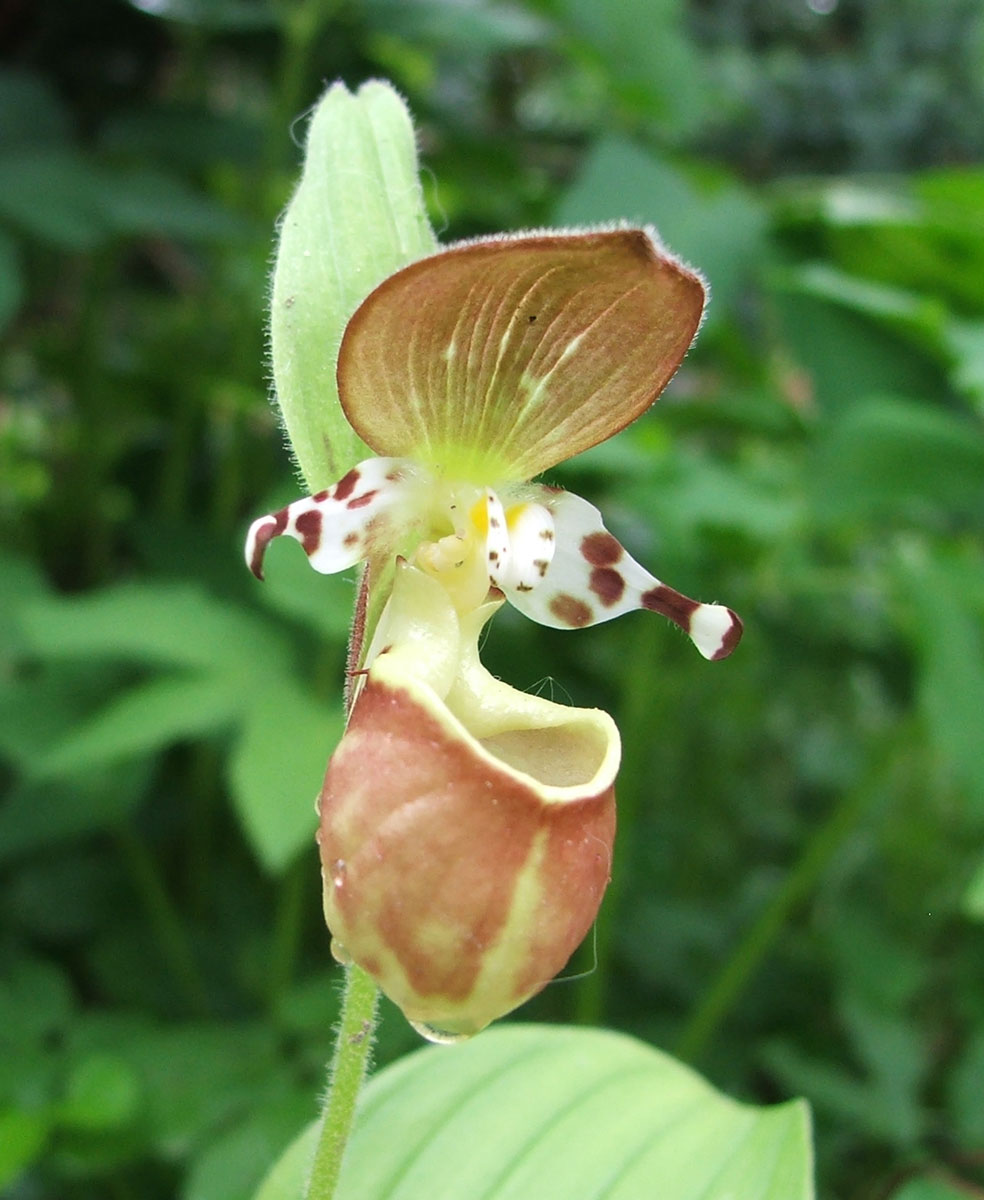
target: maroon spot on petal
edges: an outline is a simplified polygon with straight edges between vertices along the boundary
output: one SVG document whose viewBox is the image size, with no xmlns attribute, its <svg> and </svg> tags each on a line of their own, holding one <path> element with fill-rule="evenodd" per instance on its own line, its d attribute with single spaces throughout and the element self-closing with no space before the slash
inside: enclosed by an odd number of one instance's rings
<svg viewBox="0 0 984 1200">
<path fill-rule="evenodd" d="M 355 498 L 348 500 L 346 507 L 349 509 L 355 509 L 363 507 L 370 503 L 378 493 L 378 489 L 373 489 Z"/>
<path fill-rule="evenodd" d="M 555 536 L 553 528 L 546 528 L 541 530 L 539 534 L 540 538 L 546 541 L 553 541 Z"/>
<path fill-rule="evenodd" d="M 321 541 L 323 518 L 321 511 L 316 509 L 311 509 L 298 515 L 295 521 L 295 529 L 301 540 L 305 552 L 309 557 L 318 550 Z"/>
<path fill-rule="evenodd" d="M 743 627 L 741 620 L 733 610 L 727 609 L 732 619 L 732 624 L 724 636 L 721 646 L 712 657 L 712 661 L 718 661 L 730 655 L 742 637 Z"/>
<path fill-rule="evenodd" d="M 329 499 L 331 495 L 331 489 L 325 489 L 320 491 L 311 497 L 312 500 L 317 503 L 322 503 Z"/>
<path fill-rule="evenodd" d="M 488 561 L 492 563 L 497 563 L 499 560 L 499 552 L 496 550 L 491 550 L 488 554 Z"/>
<path fill-rule="evenodd" d="M 588 535 L 582 539 L 580 550 L 585 560 L 595 567 L 609 567 L 618 562 L 624 552 L 622 547 L 615 537 L 606 531 L 599 531 Z"/>
<path fill-rule="evenodd" d="M 577 628 L 587 625 L 591 620 L 592 614 L 588 605 L 576 597 L 561 592 L 550 600 L 549 606 L 550 612 L 560 621 L 567 625 Z"/>
<path fill-rule="evenodd" d="M 545 576 L 550 564 L 548 560 L 540 559 L 533 560 L 533 565 L 536 567 L 541 578 Z"/>
<path fill-rule="evenodd" d="M 686 632 L 690 632 L 690 623 L 692 615 L 700 606 L 699 602 L 695 601 L 664 584 L 660 584 L 642 594 L 642 604 L 645 609 L 657 612 L 671 620 Z"/>
<path fill-rule="evenodd" d="M 590 574 L 589 587 L 605 607 L 609 607 L 619 601 L 624 593 L 625 581 L 618 571 L 609 567 L 595 567 Z"/>
<path fill-rule="evenodd" d="M 500 526 L 500 522 L 496 516 L 491 516 L 489 522 L 490 528 L 494 529 L 498 529 Z"/>
<path fill-rule="evenodd" d="M 288 522 L 288 509 L 284 508 L 267 518 L 267 523 L 259 527 L 256 533 L 250 561 L 250 569 L 256 578 L 262 581 L 264 577 L 263 570 L 263 562 L 267 546 L 272 539 L 282 534 Z"/>
<path fill-rule="evenodd" d="M 353 468 L 334 486 L 334 498 L 339 501 L 344 501 L 351 495 L 358 483 L 361 476 L 358 468 Z"/>
<path fill-rule="evenodd" d="M 394 468 L 385 474 L 385 480 L 388 482 L 396 482 L 403 478 L 403 471 L 399 468 Z"/>
<path fill-rule="evenodd" d="M 517 584 L 516 590 L 520 592 L 529 592 L 534 590 L 533 585 L 528 584 L 521 582 Z"/>
<path fill-rule="evenodd" d="M 359 541 L 359 534 L 350 531 L 343 539 L 343 545 L 347 548 L 353 548 Z"/>
</svg>

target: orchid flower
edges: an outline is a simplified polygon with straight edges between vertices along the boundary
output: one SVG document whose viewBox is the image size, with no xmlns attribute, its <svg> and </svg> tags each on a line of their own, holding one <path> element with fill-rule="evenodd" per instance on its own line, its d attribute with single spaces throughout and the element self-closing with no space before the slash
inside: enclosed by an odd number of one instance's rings
<svg viewBox="0 0 984 1200">
<path fill-rule="evenodd" d="M 590 232 L 549 232 L 461 243 L 406 266 L 375 287 L 348 322 L 337 358 L 337 383 L 342 409 L 357 434 L 378 456 L 355 465 L 334 485 L 253 522 L 246 544 L 247 564 L 260 579 L 268 543 L 285 535 L 299 541 L 316 572 L 333 573 L 367 562 L 369 627 L 358 631 L 348 728 L 329 765 L 319 804 L 325 911 L 339 957 L 353 957 L 429 1037 L 468 1036 L 540 990 L 562 967 L 593 922 L 610 874 L 619 737 L 612 719 L 598 710 L 569 708 L 515 690 L 489 675 L 478 660 L 478 637 L 487 621 L 506 600 L 538 624 L 580 629 L 640 608 L 664 615 L 687 633 L 705 659 L 722 659 L 736 647 L 742 626 L 730 608 L 694 601 L 647 572 L 616 540 L 590 502 L 533 478 L 615 434 L 646 410 L 673 376 L 696 333 L 705 301 L 701 279 L 668 253 L 651 231 L 627 228 Z"/>
</svg>

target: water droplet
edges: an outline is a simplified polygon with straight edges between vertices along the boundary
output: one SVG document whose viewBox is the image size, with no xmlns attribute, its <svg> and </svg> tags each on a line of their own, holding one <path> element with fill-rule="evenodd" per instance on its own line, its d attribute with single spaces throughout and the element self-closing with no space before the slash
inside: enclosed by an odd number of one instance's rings
<svg viewBox="0 0 984 1200">
<path fill-rule="evenodd" d="M 434 1026 L 425 1023 L 412 1021 L 408 1022 L 414 1030 L 421 1036 L 432 1043 L 444 1045 L 450 1045 L 460 1043 L 471 1039 L 472 1034 L 442 1030 Z"/>
<path fill-rule="evenodd" d="M 352 962 L 352 957 L 346 949 L 337 938 L 332 937 L 330 944 L 330 951 L 333 958 L 341 965 L 346 966 Z"/>
<path fill-rule="evenodd" d="M 345 882 L 346 870 L 346 862 L 342 859 L 336 859 L 331 865 L 331 875 L 333 884 L 337 888 L 341 888 Z"/>
</svg>

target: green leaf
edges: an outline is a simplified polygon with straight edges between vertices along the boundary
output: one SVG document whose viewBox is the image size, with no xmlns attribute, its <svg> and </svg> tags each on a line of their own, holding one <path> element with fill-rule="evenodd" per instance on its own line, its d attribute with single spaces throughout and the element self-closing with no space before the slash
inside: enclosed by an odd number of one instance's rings
<svg viewBox="0 0 984 1200">
<path fill-rule="evenodd" d="M 616 94 L 624 107 L 642 110 L 648 118 L 655 117 L 666 131 L 678 137 L 695 131 L 707 111 L 711 92 L 701 58 L 692 39 L 686 33 L 683 0 L 621 0 L 616 4 L 600 4 L 595 0 L 558 0 L 559 18 L 579 37 L 586 52 L 601 63 L 605 71 L 604 88 Z"/>
<path fill-rule="evenodd" d="M 765 214 L 749 192 L 728 177 L 691 178 L 675 167 L 623 138 L 603 137 L 588 156 L 580 174 L 556 210 L 555 219 L 562 225 L 583 225 L 619 219 L 653 224 L 671 251 L 697 267 L 710 283 L 711 301 L 706 313 L 709 324 L 718 321 L 737 305 L 752 274 L 759 269 L 764 255 Z"/>
<path fill-rule="evenodd" d="M 22 957 L 5 963 L 3 976 L 0 980 L 0 1046 L 16 1045 L 45 1039 L 62 1032 L 73 1018 L 75 1004 L 71 987 L 66 977 L 52 964 L 42 959 Z"/>
<path fill-rule="evenodd" d="M 311 492 L 336 482 L 354 463 L 372 455 L 347 423 L 339 405 L 334 369 L 344 326 L 360 302 L 382 280 L 407 263 L 434 251 L 436 244 L 427 220 L 418 178 L 413 128 L 404 104 L 390 86 L 371 81 L 353 95 L 340 83 L 330 88 L 316 108 L 309 125 L 303 176 L 283 218 L 273 280 L 270 336 L 276 393 L 298 464 Z"/>
<path fill-rule="evenodd" d="M 273 1031 L 258 1024 L 224 1018 L 221 1022 L 151 1026 L 145 1018 L 103 1012 L 75 1022 L 69 1048 L 80 1060 L 94 1055 L 117 1054 L 142 1082 L 150 1142 L 158 1156 L 168 1161 L 179 1161 L 246 1116 L 265 1096 L 265 1089 L 273 1083 L 282 1088 L 283 1055 Z"/>
<path fill-rule="evenodd" d="M 92 831 L 115 828 L 138 806 L 147 785 L 147 769 L 144 763 L 129 763 L 111 770 L 72 775 L 66 780 L 31 783 L 10 789 L 0 812 L 0 864 L 37 850 L 48 849 L 56 844 Z"/>
<path fill-rule="evenodd" d="M 36 780 L 71 775 L 78 771 L 109 765 L 160 750 L 177 741 L 211 734 L 233 721 L 240 711 L 244 700 L 242 681 L 232 676 L 200 676 L 191 674 L 157 678 L 132 689 L 100 710 L 95 716 L 85 721 L 32 764 L 31 775 Z"/>
<path fill-rule="evenodd" d="M 46 1113 L 15 1110 L 0 1110 L 0 1188 L 5 1188 L 16 1180 L 19 1175 L 39 1157 L 47 1139 L 50 1123 Z"/>
<path fill-rule="evenodd" d="M 961 321 L 954 318 L 945 325 L 943 332 L 944 340 L 952 360 L 951 378 L 955 388 L 969 397 L 975 404 L 979 414 L 984 415 L 984 321 Z"/>
<path fill-rule="evenodd" d="M 899 567 L 900 582 L 912 617 L 912 632 L 919 659 L 918 700 L 939 755 L 967 790 L 976 813 L 984 815 L 984 757 L 981 753 L 981 714 L 984 710 L 984 631 L 963 591 L 966 584 L 961 571 L 942 556 L 932 559 L 914 554 Z"/>
<path fill-rule="evenodd" d="M 193 584 L 156 583 L 124 585 L 83 596 L 50 598 L 25 605 L 21 623 L 32 649 L 45 658 L 97 658 L 154 665 L 191 668 L 263 661 L 284 661 L 290 656 L 285 642 L 278 637 L 270 623 L 258 619 L 228 603 L 208 595 Z"/>
<path fill-rule="evenodd" d="M 92 1053 L 74 1064 L 67 1082 L 65 1095 L 58 1109 L 58 1119 L 61 1124 L 89 1132 L 112 1130 L 128 1123 L 136 1117 L 141 1099 L 141 1084 L 136 1074 L 126 1061 L 110 1053 Z"/>
<path fill-rule="evenodd" d="M 891 1200 L 969 1200 L 979 1193 L 977 1186 L 969 1181 L 963 1184 L 952 1182 L 947 1177 L 926 1175 L 906 1182 L 899 1190 L 892 1193 Z"/>
<path fill-rule="evenodd" d="M 946 380 L 942 368 L 893 328 L 836 302 L 784 288 L 789 277 L 777 276 L 772 281 L 777 293 L 775 307 L 783 336 L 797 366 L 806 373 L 818 408 L 823 412 L 835 412 L 855 405 L 859 397 L 872 394 L 892 394 L 920 399 L 946 391 Z"/>
<path fill-rule="evenodd" d="M 266 1104 L 258 1111 L 252 1112 L 245 1120 L 226 1131 L 194 1158 L 182 1194 L 182 1200 L 241 1200 L 252 1193 L 264 1175 L 270 1162 L 283 1147 L 285 1140 L 312 1109 L 314 1100 L 305 1094 L 273 1104 Z"/>
<path fill-rule="evenodd" d="M 282 871 L 305 846 L 312 847 L 317 820 L 314 808 L 329 757 L 343 734 L 342 706 L 328 707 L 284 680 L 271 680 L 253 698 L 229 763 L 230 783 L 234 804 L 245 834 L 261 863 L 273 874 Z"/>
<path fill-rule="evenodd" d="M 193 190 L 174 176 L 148 167 L 137 167 L 127 170 L 117 170 L 107 177 L 101 196 L 101 207 L 107 225 L 111 231 L 125 235 L 141 235 L 197 241 L 220 242 L 243 237 L 249 228 L 245 221 L 204 194 Z"/>
<path fill-rule="evenodd" d="M 894 515 L 921 522 L 929 506 L 950 520 L 955 513 L 984 513 L 984 496 L 979 485 L 984 473 L 984 434 L 975 422 L 941 408 L 902 399 L 877 397 L 860 401 L 836 415 L 835 419 L 821 430 L 811 477 L 815 512 L 827 520 Z"/>
<path fill-rule="evenodd" d="M 452 1200 L 480 1195 L 485 1200 L 526 1200 L 535 1195 L 580 1200 L 692 1200 L 807 1200 L 813 1193 L 808 1111 L 801 1100 L 763 1109 L 737 1103 L 715 1091 L 694 1072 L 647 1045 L 620 1034 L 556 1027 L 500 1026 L 457 1048 L 428 1048 L 404 1058 L 375 1077 L 366 1090 L 342 1172 L 337 1200 Z M 254 1200 L 299 1200 L 312 1134 L 309 1129 L 288 1149 Z"/>
<path fill-rule="evenodd" d="M 74 150 L 57 147 L 50 148 L 33 145 L 5 152 L 0 160 L 0 176 L 4 181 L 0 193 L 0 215 L 41 240 L 69 250 L 85 250 L 93 248 L 106 238 L 106 226 L 97 201 L 104 190 L 102 178 L 97 168 Z"/>
</svg>

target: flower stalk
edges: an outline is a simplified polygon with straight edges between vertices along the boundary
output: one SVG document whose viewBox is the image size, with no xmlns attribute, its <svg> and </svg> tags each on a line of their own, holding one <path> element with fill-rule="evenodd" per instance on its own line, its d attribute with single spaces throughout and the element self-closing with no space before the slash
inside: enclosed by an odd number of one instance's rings
<svg viewBox="0 0 984 1200">
<path fill-rule="evenodd" d="M 370 1064 L 376 1029 L 379 992 L 373 979 L 353 962 L 346 966 L 342 1005 L 329 1077 L 328 1089 L 320 1120 L 317 1144 L 304 1200 L 334 1200 L 346 1147 L 352 1129 L 358 1097 Z"/>
</svg>

